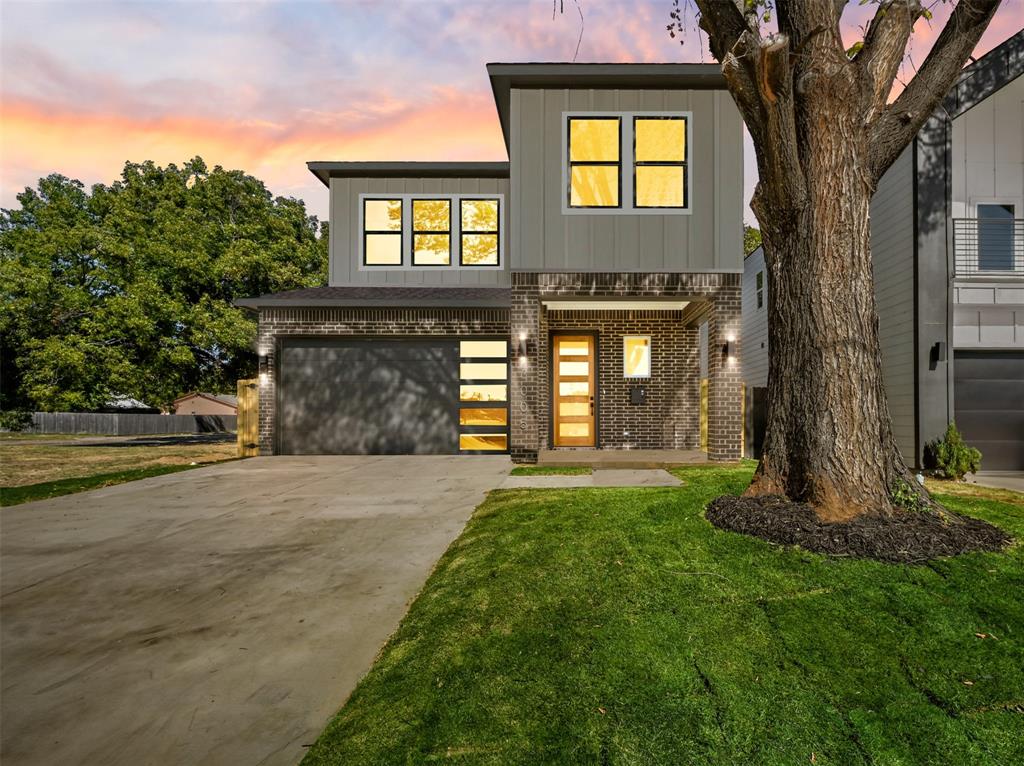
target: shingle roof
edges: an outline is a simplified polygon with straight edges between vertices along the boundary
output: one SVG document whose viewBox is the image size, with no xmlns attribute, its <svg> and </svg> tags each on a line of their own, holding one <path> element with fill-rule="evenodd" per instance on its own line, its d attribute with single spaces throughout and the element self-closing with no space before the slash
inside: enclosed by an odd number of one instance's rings
<svg viewBox="0 0 1024 766">
<path fill-rule="evenodd" d="M 279 307 L 480 307 L 508 307 L 511 302 L 511 288 L 491 287 L 370 286 L 347 286 L 306 288 L 264 295 L 259 297 L 235 300 L 235 305 L 252 310 Z"/>
</svg>

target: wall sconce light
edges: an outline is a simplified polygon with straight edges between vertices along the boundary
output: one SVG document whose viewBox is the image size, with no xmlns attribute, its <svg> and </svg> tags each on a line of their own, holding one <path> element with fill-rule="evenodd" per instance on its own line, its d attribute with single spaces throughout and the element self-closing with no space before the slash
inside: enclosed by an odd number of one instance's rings
<svg viewBox="0 0 1024 766">
<path fill-rule="evenodd" d="M 735 344 L 736 340 L 734 336 L 730 335 L 722 346 L 722 350 L 723 358 L 727 360 L 730 364 L 734 364 L 736 360 L 734 355 L 735 349 Z"/>
<path fill-rule="evenodd" d="M 531 345 L 525 332 L 521 332 L 519 335 L 514 347 L 514 354 L 518 357 L 520 365 L 523 366 L 527 363 Z"/>
<path fill-rule="evenodd" d="M 939 341 L 934 344 L 934 355 L 937 362 L 945 362 L 947 358 L 947 342 Z"/>
</svg>

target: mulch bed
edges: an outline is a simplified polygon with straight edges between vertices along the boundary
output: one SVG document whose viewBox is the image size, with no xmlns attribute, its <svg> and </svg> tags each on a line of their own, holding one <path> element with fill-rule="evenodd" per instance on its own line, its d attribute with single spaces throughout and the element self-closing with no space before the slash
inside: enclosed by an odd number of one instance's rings
<svg viewBox="0 0 1024 766">
<path fill-rule="evenodd" d="M 940 513 L 933 511 L 904 512 L 893 516 L 867 515 L 848 522 L 823 523 L 808 505 L 788 501 L 783 497 L 770 495 L 757 497 L 722 496 L 712 501 L 706 510 L 706 518 L 716 527 L 753 536 L 782 545 L 797 545 L 806 550 L 837 556 L 872 559 L 892 563 L 919 564 L 934 558 L 952 556 L 973 551 L 999 551 L 1013 540 L 1004 531 L 984 521 L 947 511 Z"/>
</svg>

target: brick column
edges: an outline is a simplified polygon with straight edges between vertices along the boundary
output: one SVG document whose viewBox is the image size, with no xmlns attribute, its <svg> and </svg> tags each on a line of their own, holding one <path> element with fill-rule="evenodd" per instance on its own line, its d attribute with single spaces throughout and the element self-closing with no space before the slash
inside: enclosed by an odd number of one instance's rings
<svg viewBox="0 0 1024 766">
<path fill-rule="evenodd" d="M 723 286 L 715 295 L 709 323 L 708 373 L 709 377 L 708 410 L 708 459 L 715 461 L 739 460 L 742 454 L 742 376 L 740 363 L 741 297 L 740 285 Z M 724 355 L 723 348 L 729 342 L 729 358 Z"/>
<path fill-rule="evenodd" d="M 276 339 L 273 332 L 273 325 L 266 313 L 260 312 L 257 342 L 259 388 L 258 393 L 259 406 L 258 419 L 260 456 L 274 455 L 274 423 L 276 416 Z"/>
<path fill-rule="evenodd" d="M 538 408 L 544 395 L 541 359 L 547 344 L 540 341 L 540 316 L 541 308 L 535 284 L 530 283 L 530 275 L 513 274 L 510 328 L 510 452 L 514 463 L 535 463 L 540 446 Z M 529 351 L 527 359 L 523 364 L 516 351 L 521 336 L 526 336 Z"/>
</svg>

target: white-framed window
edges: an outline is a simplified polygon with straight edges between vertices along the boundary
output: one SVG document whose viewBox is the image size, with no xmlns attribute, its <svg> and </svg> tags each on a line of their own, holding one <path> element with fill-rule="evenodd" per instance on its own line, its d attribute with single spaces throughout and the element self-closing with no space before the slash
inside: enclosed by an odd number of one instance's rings
<svg viewBox="0 0 1024 766">
<path fill-rule="evenodd" d="M 688 112 L 635 111 L 631 112 L 562 112 L 562 184 L 562 214 L 689 214 L 692 183 L 690 156 L 692 114 Z"/>
<path fill-rule="evenodd" d="M 623 378 L 651 378 L 651 335 L 629 335 L 623 337 Z"/>
<path fill-rule="evenodd" d="M 756 300 L 756 305 L 757 309 L 762 309 L 764 305 L 764 275 L 763 271 L 758 271 L 755 276 Z"/>
<path fill-rule="evenodd" d="M 377 194 L 365 193 L 359 195 L 359 269 L 364 270 L 409 270 L 488 269 L 500 268 L 504 261 L 504 196 L 500 194 Z"/>
</svg>

